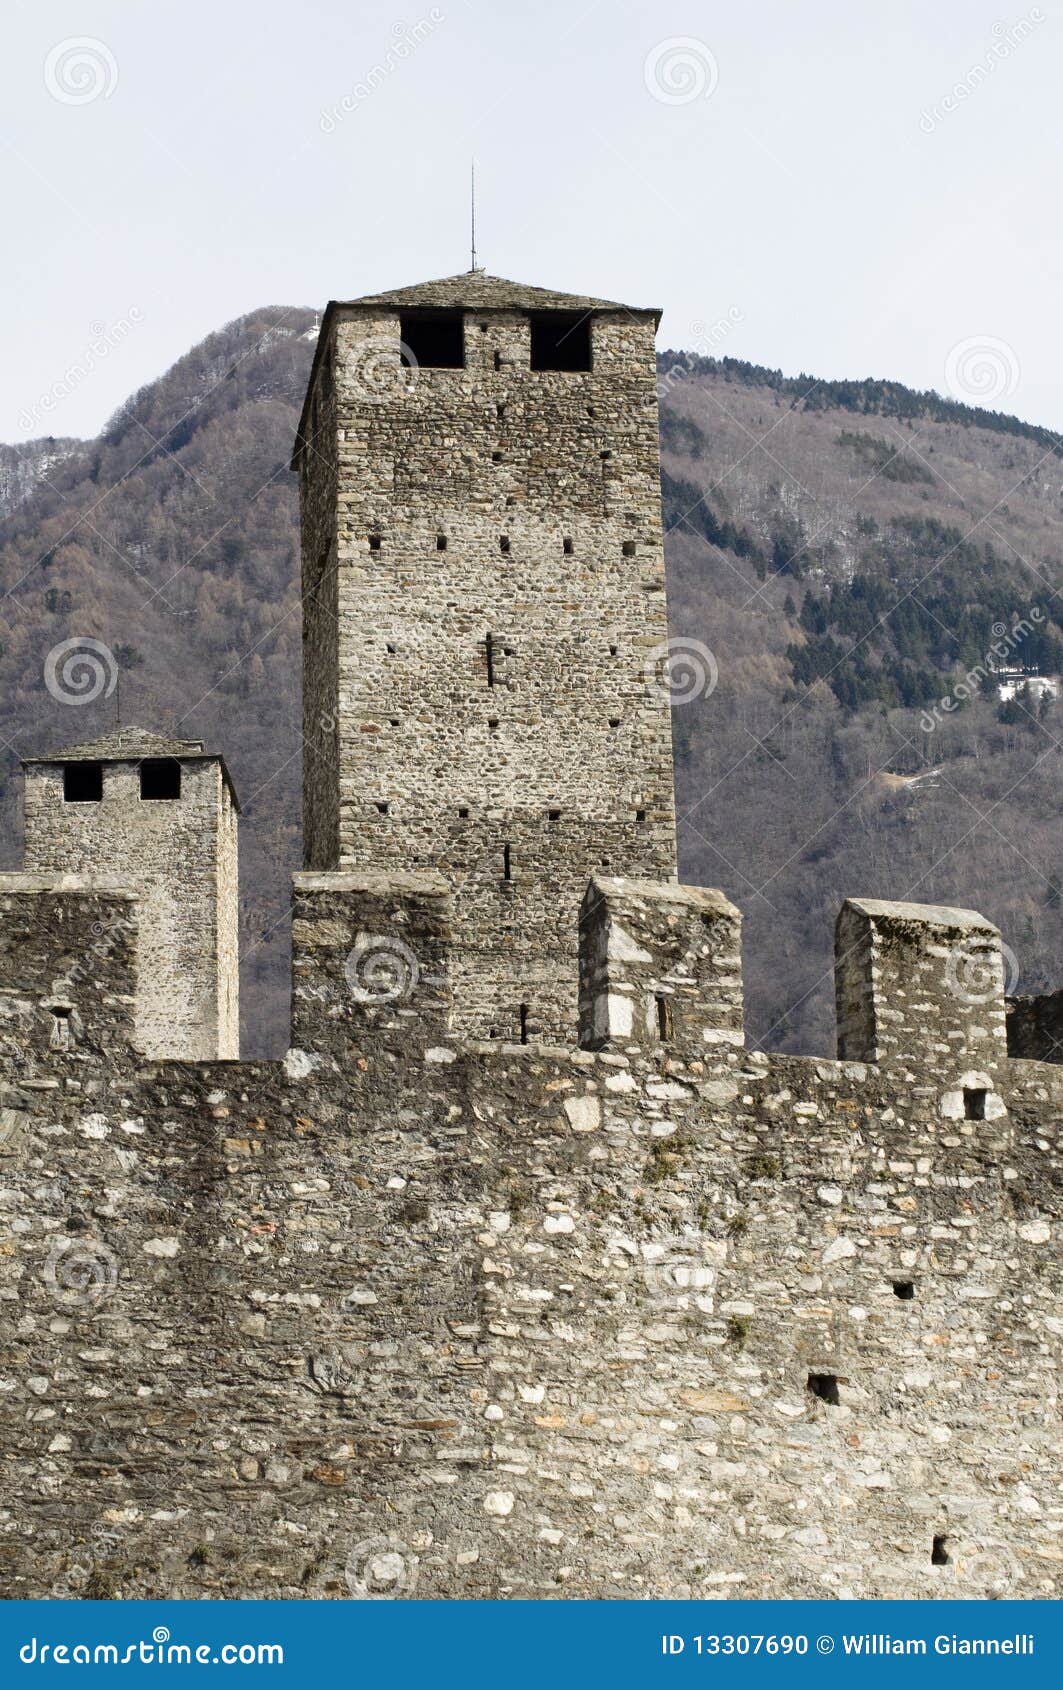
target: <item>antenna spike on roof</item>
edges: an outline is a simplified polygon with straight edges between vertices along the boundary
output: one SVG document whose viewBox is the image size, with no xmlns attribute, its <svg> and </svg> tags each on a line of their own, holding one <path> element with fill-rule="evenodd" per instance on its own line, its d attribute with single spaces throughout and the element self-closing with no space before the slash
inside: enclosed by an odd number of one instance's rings
<svg viewBox="0 0 1063 1690">
<path fill-rule="evenodd" d="M 470 176 L 470 219 L 471 241 L 471 254 L 470 273 L 478 272 L 476 245 L 475 194 L 475 161 L 474 157 L 471 161 Z"/>
</svg>

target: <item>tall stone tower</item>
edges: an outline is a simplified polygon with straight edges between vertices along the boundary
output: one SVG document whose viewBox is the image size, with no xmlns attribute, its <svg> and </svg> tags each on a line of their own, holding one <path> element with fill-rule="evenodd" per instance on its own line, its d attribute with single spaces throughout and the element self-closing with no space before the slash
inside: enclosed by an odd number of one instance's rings
<svg viewBox="0 0 1063 1690">
<path fill-rule="evenodd" d="M 66 872 L 111 877 L 138 893 L 138 971 L 136 1035 L 139 1048 L 151 1059 L 211 1060 L 239 1055 L 237 801 L 223 759 L 206 753 L 201 742 L 173 741 L 130 726 L 91 743 L 25 762 L 25 869 L 52 874 Z"/>
<path fill-rule="evenodd" d="M 455 894 L 455 1021 L 468 1034 L 515 1039 L 568 1039 L 577 1027 L 577 912 L 592 873 L 675 878 L 675 833 L 669 710 L 658 649 L 667 638 L 654 343 L 658 312 L 528 287 L 476 271 L 327 307 L 293 458 L 300 475 L 304 622 L 304 813 L 307 869 L 440 870 Z"/>
</svg>

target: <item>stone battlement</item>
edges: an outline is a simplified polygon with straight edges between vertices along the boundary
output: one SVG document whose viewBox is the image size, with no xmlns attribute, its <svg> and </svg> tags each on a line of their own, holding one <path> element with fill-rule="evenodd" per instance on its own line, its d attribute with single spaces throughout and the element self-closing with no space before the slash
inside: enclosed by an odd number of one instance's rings
<svg viewBox="0 0 1063 1690">
<path fill-rule="evenodd" d="M 135 1050 L 136 898 L 111 886 L 35 876 L 0 877 L 0 1006 L 4 1062 L 0 1163 L 11 1232 L 1 1266 L 15 1318 L 7 1339 L 0 1567 L 3 1594 L 346 1595 L 400 1565 L 417 1596 L 1047 1595 L 1055 1588 L 1058 1545 L 1053 1424 L 1059 1293 L 1055 1225 L 1063 1070 L 1007 1057 L 996 930 L 966 910 L 850 901 L 837 924 L 842 1060 L 769 1056 L 742 1045 L 738 913 L 720 892 L 597 877 L 580 917 L 581 1047 L 471 1040 L 451 1027 L 451 895 L 438 875 L 307 874 L 294 879 L 293 1046 L 283 1063 L 147 1062 Z"/>
</svg>

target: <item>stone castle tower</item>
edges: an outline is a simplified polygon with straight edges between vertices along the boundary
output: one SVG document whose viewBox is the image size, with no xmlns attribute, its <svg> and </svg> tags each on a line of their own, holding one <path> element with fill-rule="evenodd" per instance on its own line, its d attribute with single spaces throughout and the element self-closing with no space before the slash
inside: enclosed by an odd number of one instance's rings
<svg viewBox="0 0 1063 1690">
<path fill-rule="evenodd" d="M 294 455 L 301 493 L 304 621 L 304 814 L 306 867 L 311 870 L 440 871 L 453 892 L 456 923 L 454 1025 L 459 1032 L 515 1040 L 572 1038 L 576 1028 L 578 910 L 591 873 L 676 878 L 669 704 L 660 676 L 667 627 L 661 522 L 654 338 L 659 313 L 517 284 L 476 272 L 327 307 Z"/>
<path fill-rule="evenodd" d="M 145 1057 L 202 1060 L 239 1056 L 237 801 L 223 758 L 205 753 L 202 743 L 171 740 L 129 726 L 99 740 L 25 762 L 25 869 L 32 873 L 110 876 L 137 894 L 140 968 L 136 1010 L 136 1041 Z M 56 998 L 57 1020 L 66 1006 Z"/>
</svg>

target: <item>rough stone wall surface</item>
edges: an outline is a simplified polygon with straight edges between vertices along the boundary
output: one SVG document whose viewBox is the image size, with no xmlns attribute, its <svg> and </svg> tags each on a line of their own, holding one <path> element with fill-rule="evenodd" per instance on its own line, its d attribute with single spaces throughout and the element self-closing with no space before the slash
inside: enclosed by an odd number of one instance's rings
<svg viewBox="0 0 1063 1690">
<path fill-rule="evenodd" d="M 469 1041 L 449 1031 L 452 900 L 440 875 L 297 876 L 292 1050 L 282 1064 L 145 1064 L 131 1037 L 137 902 L 114 891 L 34 876 L 0 878 L 0 987 L 3 1375 L 0 1397 L 0 1591 L 3 1595 L 548 1597 L 1053 1596 L 1060 1580 L 1058 1138 L 1063 1079 L 1058 1066 L 1005 1059 L 997 994 L 980 1007 L 935 990 L 933 1035 L 868 1062 L 769 1057 L 741 1045 L 736 913 L 721 895 L 599 878 L 582 920 L 583 1003 L 596 1050 Z M 913 969 L 933 981 L 971 938 L 968 914 L 865 904 L 846 918 L 873 925 L 875 1015 L 888 1018 L 887 983 Z M 955 1112 L 974 1039 L 1000 1109 Z M 71 1008 L 67 1040 L 55 1041 L 50 998 L 60 976 Z M 78 973 L 100 924 L 116 929 L 118 943 Z M 647 1005 L 664 997 L 673 1015 L 657 1040 Z"/>
<path fill-rule="evenodd" d="M 183 762 L 179 800 L 141 800 L 138 759 L 104 762 L 102 802 L 64 802 L 63 763 L 31 763 L 25 770 L 25 866 L 29 871 L 119 876 L 139 892 L 140 986 L 137 1002 L 137 1041 L 145 1056 L 201 1060 L 238 1055 L 238 910 L 236 812 L 218 760 L 204 758 Z"/>
<path fill-rule="evenodd" d="M 675 839 L 668 698 L 659 650 L 667 637 L 652 314 L 602 310 L 592 316 L 592 372 L 532 371 L 527 311 L 471 308 L 464 313 L 465 368 L 419 368 L 378 390 L 389 347 L 396 358 L 401 322 L 394 305 L 338 307 L 311 392 L 301 457 L 308 656 L 306 798 L 308 868 L 438 869 L 453 889 L 457 919 L 454 1013 L 459 1030 L 482 1036 L 572 1038 L 577 1016 L 577 913 L 592 872 L 675 878 Z"/>
</svg>

